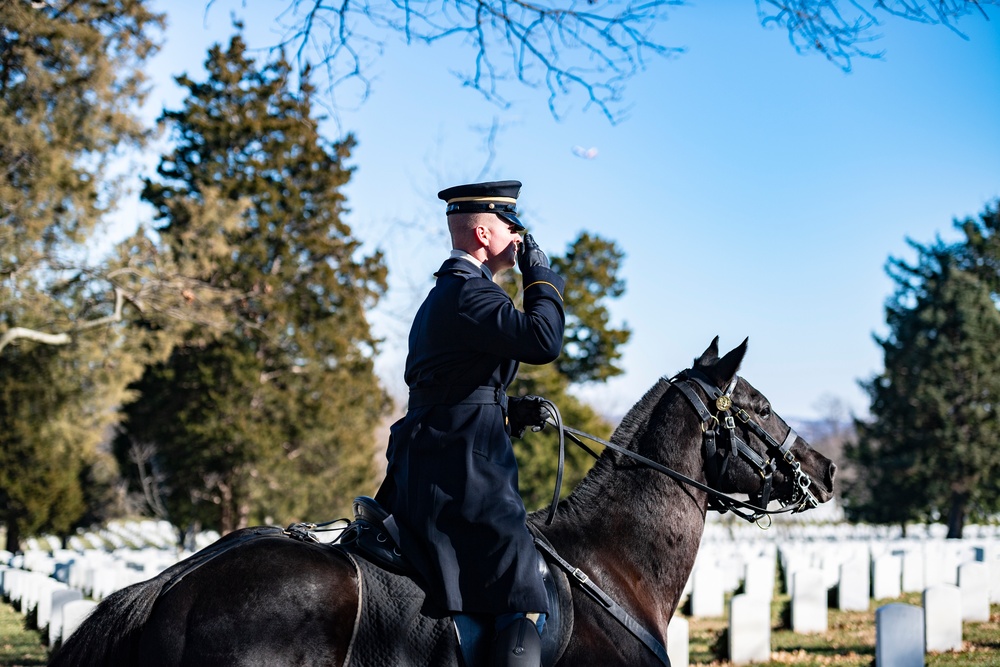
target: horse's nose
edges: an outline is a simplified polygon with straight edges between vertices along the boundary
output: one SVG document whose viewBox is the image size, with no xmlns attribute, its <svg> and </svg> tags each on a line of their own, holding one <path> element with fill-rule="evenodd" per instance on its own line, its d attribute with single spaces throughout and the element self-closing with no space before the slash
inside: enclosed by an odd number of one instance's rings
<svg viewBox="0 0 1000 667">
<path fill-rule="evenodd" d="M 837 468 L 836 464 L 831 461 L 829 461 L 824 474 L 823 481 L 826 491 L 832 496 L 834 488 L 834 480 Z"/>
</svg>

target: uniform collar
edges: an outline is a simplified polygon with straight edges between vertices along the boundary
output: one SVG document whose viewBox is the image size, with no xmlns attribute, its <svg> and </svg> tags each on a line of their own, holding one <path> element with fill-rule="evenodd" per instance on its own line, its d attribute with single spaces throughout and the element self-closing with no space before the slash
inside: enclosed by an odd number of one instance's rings
<svg viewBox="0 0 1000 667">
<path fill-rule="evenodd" d="M 485 277 L 492 282 L 493 280 L 493 274 L 484 264 L 470 254 L 460 249 L 451 249 L 450 258 L 463 259 L 471 263 L 482 271 Z"/>
</svg>

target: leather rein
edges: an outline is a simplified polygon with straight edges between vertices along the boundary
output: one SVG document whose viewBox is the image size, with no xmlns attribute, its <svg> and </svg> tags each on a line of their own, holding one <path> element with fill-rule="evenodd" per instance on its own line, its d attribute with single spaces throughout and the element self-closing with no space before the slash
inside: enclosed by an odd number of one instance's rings
<svg viewBox="0 0 1000 667">
<path fill-rule="evenodd" d="M 553 416 L 559 436 L 559 458 L 553 499 L 545 524 L 552 524 L 560 496 L 565 456 L 565 437 L 595 458 L 599 456 L 579 438 L 584 438 L 611 449 L 679 482 L 692 486 L 708 494 L 710 508 L 721 513 L 730 511 L 749 522 L 756 522 L 765 516 L 789 512 L 796 513 L 818 506 L 819 502 L 810 489 L 812 480 L 802 469 L 791 449 L 798 435 L 791 427 L 781 444 L 750 417 L 749 413 L 731 400 L 739 379 L 737 375 L 724 391 L 710 382 L 708 377 L 693 369 L 682 372 L 669 380 L 670 386 L 679 390 L 701 419 L 706 477 L 710 485 L 706 485 L 626 448 L 563 424 L 557 408 L 549 401 L 544 401 Z M 763 478 L 761 488 L 750 496 L 750 503 L 734 497 L 709 486 L 720 484 L 731 461 L 737 457 L 743 458 Z M 767 510 L 773 488 L 773 474 L 780 468 L 793 477 L 793 497 L 788 503 L 775 510 Z M 737 419 L 767 446 L 767 456 L 762 456 L 748 446 L 737 430 Z M 702 390 L 716 409 L 714 415 L 698 394 L 696 387 Z"/>
</svg>

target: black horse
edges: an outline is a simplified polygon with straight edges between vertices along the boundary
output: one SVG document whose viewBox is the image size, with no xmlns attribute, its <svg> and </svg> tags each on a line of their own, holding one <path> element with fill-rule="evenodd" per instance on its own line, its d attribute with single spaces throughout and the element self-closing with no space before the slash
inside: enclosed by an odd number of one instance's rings
<svg viewBox="0 0 1000 667">
<path fill-rule="evenodd" d="M 767 399 L 736 374 L 746 350 L 746 342 L 719 359 L 717 338 L 687 372 L 658 382 L 630 409 L 590 473 L 559 506 L 550 526 L 544 513 L 534 513 L 529 520 L 567 562 L 574 564 L 662 644 L 698 551 L 708 507 L 735 506 L 712 491 L 746 494 L 765 506 L 770 498 L 800 511 L 832 497 L 835 464 L 815 451 L 773 411 Z M 147 667 L 283 665 L 343 665 L 359 613 L 358 572 L 336 549 L 277 536 L 249 538 L 254 528 L 224 536 L 221 542 L 235 545 L 177 580 L 174 568 L 150 580 L 127 588 L 107 598 L 52 658 L 52 667 Z M 663 661 L 579 587 L 573 587 L 572 621 L 556 665 L 663 665 Z M 747 518 L 761 516 L 752 509 Z M 433 657 L 422 664 L 438 664 Z"/>
</svg>

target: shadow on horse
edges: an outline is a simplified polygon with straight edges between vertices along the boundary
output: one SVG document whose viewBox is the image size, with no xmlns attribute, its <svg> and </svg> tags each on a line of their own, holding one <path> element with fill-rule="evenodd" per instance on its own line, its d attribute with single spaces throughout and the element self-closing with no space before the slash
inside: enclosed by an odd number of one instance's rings
<svg viewBox="0 0 1000 667">
<path fill-rule="evenodd" d="M 784 504 L 779 511 L 801 511 L 831 498 L 835 465 L 810 447 L 772 409 L 768 400 L 736 373 L 746 351 L 746 342 L 720 358 L 717 337 L 689 370 L 657 382 L 628 412 L 588 475 L 559 506 L 550 524 L 542 511 L 529 516 L 530 527 L 577 569 L 567 620 L 545 631 L 564 635 L 554 665 L 662 665 L 665 661 L 611 615 L 597 597 L 581 593 L 580 580 L 592 582 L 627 613 L 643 631 L 665 645 L 667 630 L 695 561 L 709 508 L 734 511 L 751 521 L 761 517 L 770 500 Z M 53 657 L 52 667 L 157 667 L 281 665 L 337 666 L 345 664 L 360 614 L 359 572 L 340 548 L 289 539 L 278 530 L 262 536 L 257 528 L 229 534 L 204 552 L 214 554 L 196 568 L 186 561 L 147 581 L 125 588 L 106 599 Z M 458 660 L 454 633 L 440 636 L 444 651 Z M 412 665 L 444 665 L 429 653 L 410 657 Z M 408 629 L 381 637 L 382 642 L 401 641 Z M 748 494 L 748 502 L 721 494 Z M 349 664 L 367 667 L 355 657 Z"/>
</svg>

